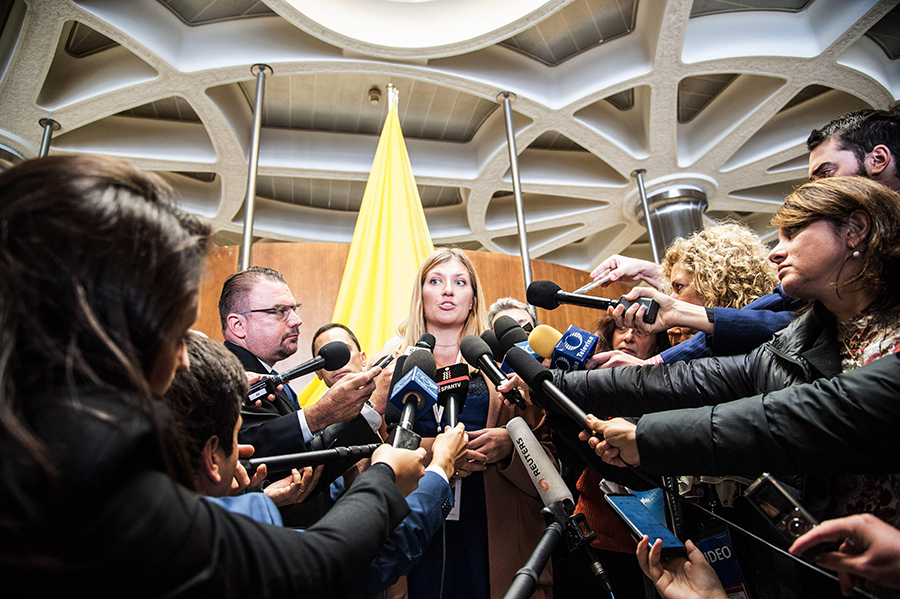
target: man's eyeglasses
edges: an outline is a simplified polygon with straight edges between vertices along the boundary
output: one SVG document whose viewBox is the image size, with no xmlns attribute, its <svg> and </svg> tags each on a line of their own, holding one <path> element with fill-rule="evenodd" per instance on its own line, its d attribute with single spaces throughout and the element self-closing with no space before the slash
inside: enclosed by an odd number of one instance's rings
<svg viewBox="0 0 900 599">
<path fill-rule="evenodd" d="M 284 305 L 278 305 L 268 308 L 247 310 L 234 313 L 237 314 L 260 313 L 267 313 L 276 315 L 279 321 L 286 321 L 289 317 L 290 312 L 292 312 L 298 316 L 301 314 L 302 304 L 298 303 L 292 306 Z"/>
</svg>

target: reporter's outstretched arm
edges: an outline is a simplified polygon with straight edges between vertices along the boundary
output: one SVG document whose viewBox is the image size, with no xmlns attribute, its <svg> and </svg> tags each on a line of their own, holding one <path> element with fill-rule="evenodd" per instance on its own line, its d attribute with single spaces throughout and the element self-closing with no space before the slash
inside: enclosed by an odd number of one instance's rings
<svg viewBox="0 0 900 599">
<path fill-rule="evenodd" d="M 639 565 L 646 576 L 653 582 L 661 596 L 666 599 L 727 599 L 727 595 L 716 574 L 697 547 L 689 539 L 685 544 L 688 552 L 686 558 L 661 558 L 662 541 L 657 539 L 653 546 L 649 546 L 649 538 L 645 535 L 638 544 L 636 552 Z"/>
<path fill-rule="evenodd" d="M 871 514 L 860 514 L 843 518 L 825 521 L 795 541 L 788 551 L 798 556 L 820 543 L 844 540 L 838 551 L 823 553 L 815 557 L 816 564 L 837 572 L 843 594 L 849 597 L 860 578 L 891 588 L 900 589 L 900 531 Z"/>
<path fill-rule="evenodd" d="M 578 436 L 582 441 L 586 441 L 596 453 L 604 462 L 621 467 L 640 465 L 640 458 L 636 438 L 636 425 L 622 418 L 615 418 L 606 421 L 602 421 L 588 413 L 587 424 L 596 435 L 589 435 L 587 431 L 581 431 Z"/>
<path fill-rule="evenodd" d="M 624 306 L 610 307 L 607 312 L 615 320 L 618 327 L 634 328 L 646 332 L 657 332 L 664 331 L 677 326 L 689 327 L 712 336 L 715 324 L 710 321 L 705 307 L 693 304 L 673 298 L 655 289 L 644 287 L 635 287 L 624 296 L 630 300 L 635 300 L 641 297 L 647 297 L 656 302 L 659 306 L 655 322 L 651 324 L 644 322 L 643 317 L 647 308 L 634 303 L 626 312 Z"/>
<path fill-rule="evenodd" d="M 622 256 L 616 254 L 603 261 L 592 271 L 590 276 L 595 280 L 606 278 L 608 282 L 623 281 L 643 281 L 655 288 L 659 288 L 663 280 L 662 267 L 654 262 Z"/>
</svg>

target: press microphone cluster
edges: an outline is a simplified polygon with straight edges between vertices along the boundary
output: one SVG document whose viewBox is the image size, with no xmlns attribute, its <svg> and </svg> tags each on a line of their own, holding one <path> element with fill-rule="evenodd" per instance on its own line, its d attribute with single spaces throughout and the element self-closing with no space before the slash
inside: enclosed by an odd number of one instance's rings
<svg viewBox="0 0 900 599">
<path fill-rule="evenodd" d="M 316 357 L 301 364 L 289 370 L 274 376 L 262 378 L 251 386 L 245 403 L 250 406 L 260 399 L 264 399 L 267 395 L 275 393 L 278 385 L 281 385 L 293 379 L 313 372 L 320 369 L 331 370 L 336 370 L 347 364 L 350 358 L 350 350 L 344 342 L 335 341 L 326 344 L 321 347 Z"/>
<path fill-rule="evenodd" d="M 640 297 L 633 301 L 627 299 L 623 295 L 618 301 L 589 295 L 565 292 L 556 283 L 546 280 L 540 280 L 531 282 L 526 291 L 527 303 L 549 310 L 555 310 L 561 304 L 566 304 L 595 309 L 605 310 L 610 307 L 624 306 L 626 310 L 636 303 L 647 308 L 642 319 L 649 324 L 655 323 L 659 308 L 659 304 L 649 298 Z"/>
<path fill-rule="evenodd" d="M 265 464 L 269 472 L 285 471 L 323 464 L 348 458 L 363 459 L 370 456 L 381 444 L 375 444 L 347 446 L 307 452 L 239 460 L 251 478 L 261 464 Z"/>
<path fill-rule="evenodd" d="M 394 447 L 409 449 L 418 449 L 421 437 L 412 430 L 416 413 L 432 407 L 437 401 L 438 386 L 435 382 L 436 364 L 432 352 L 434 345 L 434 336 L 425 333 L 415 346 L 423 345 L 418 350 L 414 350 L 408 355 L 400 358 L 395 369 L 395 376 L 389 398 L 390 403 L 402 411 L 400 421 L 387 441 Z M 428 344 L 429 340 L 425 338 L 430 336 L 430 348 Z"/>
<path fill-rule="evenodd" d="M 563 334 L 548 325 L 539 325 L 529 334 L 528 341 L 529 346 L 540 356 L 551 359 L 550 367 L 564 371 L 583 370 L 586 362 L 593 356 L 599 337 L 572 325 Z"/>
</svg>

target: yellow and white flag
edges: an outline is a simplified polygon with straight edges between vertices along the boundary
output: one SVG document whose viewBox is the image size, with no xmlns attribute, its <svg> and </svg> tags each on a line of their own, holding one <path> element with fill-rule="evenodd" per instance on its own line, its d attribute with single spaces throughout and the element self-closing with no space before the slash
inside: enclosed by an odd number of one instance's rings
<svg viewBox="0 0 900 599">
<path fill-rule="evenodd" d="M 411 167 L 398 116 L 398 94 L 396 89 L 388 85 L 389 108 L 361 205 L 332 320 L 347 326 L 357 335 L 364 350 L 372 357 L 395 333 L 397 324 L 408 315 L 412 285 L 420 265 L 434 249 Z M 297 394 L 301 407 L 314 404 L 326 390 L 324 383 L 316 379 Z"/>
</svg>

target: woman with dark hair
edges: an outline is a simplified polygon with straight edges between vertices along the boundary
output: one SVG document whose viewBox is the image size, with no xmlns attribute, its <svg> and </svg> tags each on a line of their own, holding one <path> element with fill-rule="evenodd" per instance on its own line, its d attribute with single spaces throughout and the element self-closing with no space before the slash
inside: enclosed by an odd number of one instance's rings
<svg viewBox="0 0 900 599">
<path fill-rule="evenodd" d="M 421 474 L 420 455 L 381 447 L 372 458 L 377 463 L 320 524 L 304 534 L 250 522 L 203 501 L 186 489 L 190 475 L 169 432 L 173 424 L 160 398 L 178 371 L 189 367 L 183 339 L 196 318 L 209 224 L 178 209 L 162 179 L 104 157 L 48 157 L 24 163 L 0 175 L 0 328 L 4 342 L 0 351 L 0 514 L 0 569 L 6 588 L 28 591 L 35 596 L 297 596 L 301 593 L 341 594 L 352 586 L 356 565 L 372 560 L 388 533 L 409 511 L 397 484 L 410 491 Z"/>
</svg>

